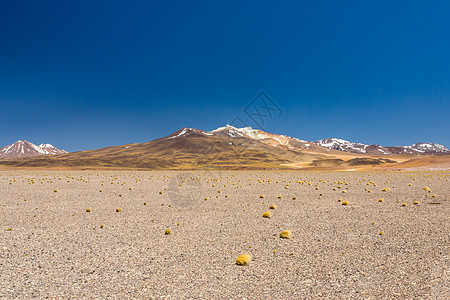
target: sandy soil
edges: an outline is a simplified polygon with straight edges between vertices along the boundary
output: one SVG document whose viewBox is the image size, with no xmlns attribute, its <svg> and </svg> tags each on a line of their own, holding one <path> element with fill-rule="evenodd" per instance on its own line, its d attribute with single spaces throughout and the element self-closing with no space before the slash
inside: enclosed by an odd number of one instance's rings
<svg viewBox="0 0 450 300">
<path fill-rule="evenodd" d="M 0 171 L 0 298 L 74 298 L 227 299 L 321 299 L 445 299 L 449 297 L 449 228 L 450 172 L 228 172 L 216 173 L 194 172 L 138 172 L 126 171 L 76 172 Z M 249 266 L 237 266 L 234 260 L 245 252 L 253 257 Z M 284 229 L 292 232 L 292 239 L 282 239 L 278 236 Z M 272 218 L 263 218 L 262 214 L 270 210 Z M 349 201 L 347 206 L 342 205 L 338 198 Z M 163 234 L 168 227 L 172 230 L 170 235 Z M 268 208 L 271 204 L 277 205 L 275 211 Z"/>
</svg>

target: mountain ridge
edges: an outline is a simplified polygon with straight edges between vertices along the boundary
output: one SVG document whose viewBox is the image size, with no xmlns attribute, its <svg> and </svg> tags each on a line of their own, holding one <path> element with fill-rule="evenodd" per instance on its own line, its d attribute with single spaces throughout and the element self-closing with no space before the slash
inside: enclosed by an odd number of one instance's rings
<svg viewBox="0 0 450 300">
<path fill-rule="evenodd" d="M 14 143 L 0 148 L 0 158 L 22 157 L 26 157 L 44 155 L 54 155 L 58 154 L 69 153 L 67 151 L 59 149 L 50 144 L 46 143 L 41 144 L 37 145 L 31 142 L 24 140 L 19 140 Z"/>
<path fill-rule="evenodd" d="M 446 161 L 449 157 L 450 151 L 440 144 L 419 143 L 408 146 L 387 147 L 351 142 L 336 138 L 314 142 L 267 132 L 249 127 L 238 128 L 229 125 L 209 131 L 186 127 L 178 130 L 167 136 L 144 143 L 134 143 L 91 150 L 68 153 L 47 144 L 35 145 L 24 140 L 1 148 L 0 164 L 7 167 L 72 168 L 120 168 L 167 170 L 232 169 L 272 169 L 307 168 L 337 168 L 344 169 L 356 166 L 391 166 L 414 158 L 440 156 Z"/>
<path fill-rule="evenodd" d="M 440 144 L 436 143 L 416 143 L 411 145 L 403 146 L 383 146 L 376 144 L 365 144 L 356 142 L 352 142 L 345 140 L 337 138 L 330 138 L 316 141 L 316 145 L 317 144 L 323 147 L 340 151 L 353 153 L 372 154 L 406 154 L 425 155 L 429 154 L 433 155 L 450 154 L 450 150 L 444 146 Z"/>
<path fill-rule="evenodd" d="M 51 156 L 39 156 L 26 159 L 6 160 L 0 160 L 1 165 L 20 167 L 70 167 L 119 168 L 156 169 L 168 169 L 172 170 L 183 169 L 262 169 L 285 168 L 281 165 L 298 161 L 309 160 L 310 155 L 300 153 L 272 147 L 261 142 L 244 136 L 240 137 L 234 137 L 215 135 L 201 130 L 190 128 L 183 128 L 167 136 L 145 143 L 120 145 L 93 150 L 75 152 Z M 314 158 L 322 158 L 318 154 Z"/>
<path fill-rule="evenodd" d="M 239 128 L 227 124 L 227 125 L 210 131 L 210 133 L 227 132 L 229 133 L 234 132 L 245 134 L 249 137 L 277 147 L 281 147 L 293 150 L 307 150 L 312 151 L 314 150 L 321 151 L 317 146 L 344 152 L 364 154 L 372 154 L 376 155 L 381 154 L 407 154 L 426 155 L 430 154 L 435 155 L 450 154 L 450 150 L 441 144 L 433 143 L 417 143 L 405 146 L 383 146 L 375 144 L 370 145 L 356 142 L 352 142 L 337 138 L 322 139 L 314 142 L 284 135 L 270 133 L 248 127 Z"/>
</svg>

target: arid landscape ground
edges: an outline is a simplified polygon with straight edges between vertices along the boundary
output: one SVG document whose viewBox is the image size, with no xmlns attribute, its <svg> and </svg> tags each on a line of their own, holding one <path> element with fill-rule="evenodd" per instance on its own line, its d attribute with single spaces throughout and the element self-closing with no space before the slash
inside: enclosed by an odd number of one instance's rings
<svg viewBox="0 0 450 300">
<path fill-rule="evenodd" d="M 203 298 L 222 299 L 315 299 L 320 298 L 347 299 L 449 299 L 449 188 L 450 172 L 308 171 L 140 171 L 69 171 L 7 170 L 0 173 L 0 298 L 79 298 L 102 299 L 108 298 L 193 299 Z M 247 266 L 236 265 L 236 257 L 248 253 L 252 258 Z M 283 230 L 291 230 L 291 239 L 279 238 Z M 262 217 L 269 210 L 271 218 Z"/>
</svg>

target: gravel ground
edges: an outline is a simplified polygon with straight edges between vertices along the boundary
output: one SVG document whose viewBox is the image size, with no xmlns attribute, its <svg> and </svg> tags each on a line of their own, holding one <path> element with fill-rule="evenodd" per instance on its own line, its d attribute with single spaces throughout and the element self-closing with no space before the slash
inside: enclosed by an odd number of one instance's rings
<svg viewBox="0 0 450 300">
<path fill-rule="evenodd" d="M 173 299 L 351 299 L 449 299 L 449 220 L 450 172 L 236 172 L 134 172 L 130 171 L 68 172 L 0 171 L 0 298 L 11 299 L 50 298 L 119 299 L 128 298 Z M 245 252 L 253 257 L 248 267 L 235 265 L 236 258 Z M 278 236 L 284 229 L 292 232 L 292 239 L 282 239 Z M 270 210 L 272 218 L 263 218 L 261 214 Z M 166 228 L 171 228 L 171 235 L 164 235 Z M 343 206 L 340 198 L 349 204 Z M 274 203 L 276 210 L 268 209 Z"/>
</svg>

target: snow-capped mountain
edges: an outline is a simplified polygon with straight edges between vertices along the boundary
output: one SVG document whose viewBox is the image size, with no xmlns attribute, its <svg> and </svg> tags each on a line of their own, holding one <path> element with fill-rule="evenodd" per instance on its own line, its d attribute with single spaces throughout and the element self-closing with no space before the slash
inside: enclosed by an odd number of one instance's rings
<svg viewBox="0 0 450 300">
<path fill-rule="evenodd" d="M 409 146 L 403 146 L 403 148 L 426 153 L 449 154 L 450 154 L 450 150 L 444 146 L 440 144 L 434 143 L 417 143 Z"/>
<path fill-rule="evenodd" d="M 400 154 L 431 155 L 450 154 L 450 150 L 441 144 L 431 143 L 418 143 L 407 146 L 393 146 L 369 145 L 361 143 L 357 143 L 337 138 L 332 138 L 320 140 L 315 142 L 303 140 L 298 138 L 282 135 L 270 133 L 249 127 L 238 128 L 227 124 L 226 126 L 220 127 L 209 132 L 192 128 L 184 128 L 177 131 L 164 139 L 173 139 L 179 137 L 184 137 L 190 135 L 225 137 L 240 138 L 245 138 L 259 141 L 263 143 L 271 146 L 288 150 L 299 151 L 324 152 L 332 150 L 354 153 L 371 155 Z"/>
<path fill-rule="evenodd" d="M 434 143 L 419 143 L 407 146 L 392 146 L 386 147 L 379 145 L 369 145 L 361 143 L 356 143 L 337 138 L 332 138 L 320 140 L 316 142 L 307 141 L 293 137 L 269 133 L 261 130 L 250 128 L 252 127 L 237 128 L 231 125 L 227 125 L 208 132 L 202 131 L 203 134 L 212 134 L 216 136 L 245 137 L 257 140 L 269 145 L 287 150 L 314 151 L 322 152 L 327 149 L 335 150 L 354 153 L 373 155 L 396 154 L 422 154 L 427 155 L 446 154 L 450 154 L 450 150 L 442 145 Z"/>
<path fill-rule="evenodd" d="M 430 143 L 419 143 L 408 146 L 385 147 L 378 145 L 367 145 L 360 143 L 354 143 L 340 139 L 328 139 L 315 142 L 303 140 L 289 136 L 270 133 L 249 127 L 239 128 L 228 125 L 211 131 L 205 131 L 193 128 L 183 128 L 167 136 L 144 143 L 135 143 L 92 150 L 75 152 L 64 155 L 50 155 L 67 152 L 46 144 L 36 145 L 26 141 L 20 141 L 0 149 L 0 159 L 0 167 L 69 167 L 80 168 L 115 167 L 139 169 L 201 170 L 205 168 L 210 169 L 251 170 L 289 168 L 329 168 L 334 169 L 364 166 L 389 164 L 389 168 L 397 167 L 395 156 L 382 156 L 386 154 L 405 154 L 413 166 L 435 166 L 445 169 L 450 156 L 434 157 L 430 159 L 425 155 L 445 154 L 450 155 L 450 151 L 442 145 Z M 344 155 L 338 151 L 353 152 L 360 155 Z M 410 167 L 402 161 L 403 165 L 399 164 L 399 168 Z M 423 159 L 417 155 L 424 155 Z"/>
<path fill-rule="evenodd" d="M 444 146 L 440 144 L 432 143 L 417 143 L 412 145 L 406 146 L 390 146 L 386 147 L 378 145 L 369 145 L 360 143 L 356 143 L 336 138 L 330 138 L 317 141 L 316 144 L 330 149 L 354 153 L 369 154 L 430 154 L 434 155 L 439 154 L 450 154 L 450 150 Z"/>
<path fill-rule="evenodd" d="M 218 128 L 209 132 L 217 136 L 223 135 L 227 135 L 231 137 L 245 137 L 257 140 L 266 144 L 269 145 L 280 148 L 283 148 L 287 150 L 311 150 L 311 148 L 318 147 L 312 142 L 310 142 L 293 137 L 291 137 L 284 135 L 273 134 L 260 130 L 249 127 L 237 128 L 233 126 L 227 124 L 226 126 Z"/>
<path fill-rule="evenodd" d="M 195 134 L 206 135 L 214 135 L 211 133 L 207 132 L 197 129 L 185 127 L 173 133 L 167 137 L 163 138 L 166 140 L 187 136 Z"/>
<path fill-rule="evenodd" d="M 30 142 L 24 140 L 20 140 L 10 145 L 0 148 L 0 158 L 8 158 L 26 156 L 50 155 L 52 155 L 67 153 L 67 151 L 61 150 L 57 148 L 50 144 L 44 144 L 36 145 Z"/>
<path fill-rule="evenodd" d="M 366 154 L 374 152 L 379 152 L 376 154 L 388 154 L 388 150 L 384 147 L 377 145 L 368 145 L 360 143 L 356 143 L 341 139 L 337 138 L 331 138 L 327 139 L 323 139 L 315 142 L 320 146 L 335 150 L 344 151 L 344 152 L 361 153 Z"/>
</svg>

